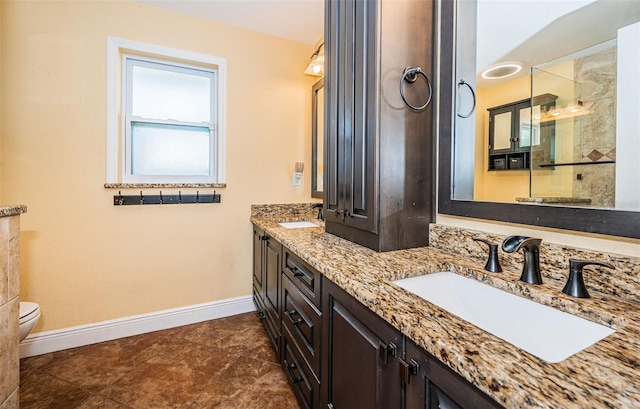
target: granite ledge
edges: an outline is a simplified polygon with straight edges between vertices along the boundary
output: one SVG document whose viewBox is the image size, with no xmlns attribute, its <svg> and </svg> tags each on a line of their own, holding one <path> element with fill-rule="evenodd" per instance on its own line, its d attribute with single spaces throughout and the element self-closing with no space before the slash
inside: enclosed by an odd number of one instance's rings
<svg viewBox="0 0 640 409">
<path fill-rule="evenodd" d="M 598 294 L 587 300 L 576 300 L 561 293 L 562 283 L 547 279 L 544 286 L 532 286 L 518 282 L 519 270 L 508 268 L 500 275 L 485 273 L 479 261 L 430 247 L 379 253 L 324 232 L 324 228 L 286 229 L 278 225 L 274 217 L 251 217 L 252 221 L 324 275 L 456 372 L 507 408 L 640 408 L 640 333 L 640 304 Z M 438 271 L 452 271 L 533 300 L 615 328 L 616 332 L 604 340 L 559 363 L 550 364 L 480 329 L 394 285 L 392 280 L 431 273 Z"/>
<path fill-rule="evenodd" d="M 24 205 L 17 205 L 13 206 L 0 206 L 0 217 L 7 217 L 12 216 L 19 215 L 23 213 L 26 213 L 27 209 L 28 208 Z"/>
<path fill-rule="evenodd" d="M 104 186 L 105 189 L 145 189 L 168 188 L 226 188 L 228 184 L 224 183 L 105 183 Z"/>
</svg>

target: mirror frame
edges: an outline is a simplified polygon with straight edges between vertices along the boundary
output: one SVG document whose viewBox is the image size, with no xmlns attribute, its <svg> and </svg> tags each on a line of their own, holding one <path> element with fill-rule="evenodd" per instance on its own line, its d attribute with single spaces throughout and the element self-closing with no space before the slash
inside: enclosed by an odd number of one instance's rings
<svg viewBox="0 0 640 409">
<path fill-rule="evenodd" d="M 440 4 L 439 85 L 440 94 L 439 103 L 439 123 L 438 127 L 439 159 L 438 213 L 449 215 L 545 227 L 632 238 L 640 238 L 640 212 L 555 206 L 532 204 L 499 203 L 452 199 L 453 168 L 452 151 L 454 125 L 455 83 L 454 75 L 455 67 L 456 0 L 440 0 Z"/>
<path fill-rule="evenodd" d="M 324 88 L 324 76 L 312 86 L 312 171 L 312 177 L 311 198 L 324 199 L 324 193 L 322 190 L 318 190 L 318 175 L 317 171 L 318 161 L 318 120 L 317 109 L 318 107 L 317 94 L 320 89 Z M 324 138 L 324 134 L 319 137 Z"/>
</svg>

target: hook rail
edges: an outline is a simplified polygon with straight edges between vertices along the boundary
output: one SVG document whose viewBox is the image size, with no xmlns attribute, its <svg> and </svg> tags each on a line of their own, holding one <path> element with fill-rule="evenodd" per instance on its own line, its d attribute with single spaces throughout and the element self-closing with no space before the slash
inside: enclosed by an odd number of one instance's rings
<svg viewBox="0 0 640 409">
<path fill-rule="evenodd" d="M 114 195 L 113 200 L 114 206 L 132 205 L 173 204 L 190 204 L 221 203 L 221 196 L 214 191 L 213 194 L 206 194 L 200 195 L 199 191 L 194 194 L 188 194 L 182 195 L 181 193 L 168 195 L 162 193 L 162 191 L 157 195 L 143 195 L 142 191 L 137 195 L 122 195 L 119 190 L 118 195 Z"/>
</svg>

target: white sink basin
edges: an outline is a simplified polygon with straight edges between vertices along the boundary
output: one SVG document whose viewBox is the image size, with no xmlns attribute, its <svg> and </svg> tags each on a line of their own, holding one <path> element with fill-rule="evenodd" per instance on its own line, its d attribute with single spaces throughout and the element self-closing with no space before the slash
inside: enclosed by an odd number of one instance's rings
<svg viewBox="0 0 640 409">
<path fill-rule="evenodd" d="M 296 221 L 294 222 L 283 222 L 277 223 L 281 226 L 289 229 L 300 228 L 319 227 L 319 225 L 309 221 Z"/>
<path fill-rule="evenodd" d="M 610 328 L 552 308 L 495 288 L 472 279 L 448 272 L 440 272 L 417 277 L 393 281 L 399 286 L 498 337 L 548 362 L 557 363 L 603 339 L 616 331 Z"/>
</svg>

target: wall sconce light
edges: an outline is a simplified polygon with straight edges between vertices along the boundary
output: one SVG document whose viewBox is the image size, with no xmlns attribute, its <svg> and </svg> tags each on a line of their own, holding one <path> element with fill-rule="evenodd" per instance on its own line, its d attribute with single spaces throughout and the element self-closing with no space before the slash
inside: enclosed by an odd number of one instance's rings
<svg viewBox="0 0 640 409">
<path fill-rule="evenodd" d="M 551 107 L 549 110 L 541 109 L 539 114 L 534 116 L 533 119 L 538 121 L 539 123 L 577 117 L 592 114 L 593 110 L 585 108 L 583 101 L 578 101 L 575 103 L 571 103 L 565 108 L 558 106 Z"/>
<path fill-rule="evenodd" d="M 324 44 L 323 42 L 313 54 L 312 54 L 310 63 L 304 72 L 304 74 L 308 75 L 317 76 L 324 76 Z"/>
<path fill-rule="evenodd" d="M 304 163 L 302 162 L 296 162 L 295 165 L 295 170 L 293 173 L 293 185 L 296 186 L 301 186 L 302 184 L 302 176 L 304 167 Z"/>
</svg>

